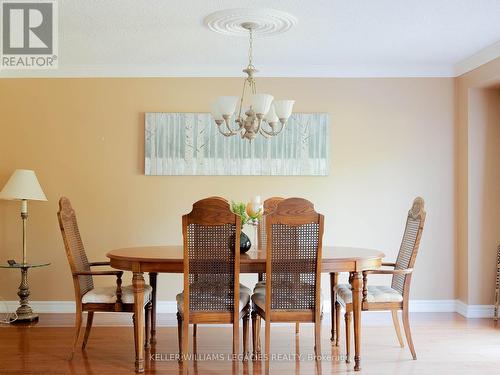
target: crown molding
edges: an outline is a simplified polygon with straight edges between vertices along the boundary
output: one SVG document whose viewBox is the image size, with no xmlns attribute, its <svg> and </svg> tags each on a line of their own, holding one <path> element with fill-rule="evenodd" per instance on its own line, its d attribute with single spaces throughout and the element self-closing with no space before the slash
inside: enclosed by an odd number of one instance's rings
<svg viewBox="0 0 500 375">
<path fill-rule="evenodd" d="M 490 45 L 465 59 L 455 64 L 455 76 L 459 76 L 464 74 L 477 68 L 495 59 L 500 57 L 500 41 L 499 41 L 491 45 Z"/>
<path fill-rule="evenodd" d="M 175 67 L 155 66 L 142 66 L 138 67 L 97 65 L 91 66 L 81 66 L 61 67 L 54 70 L 0 70 L 0 78 L 75 78 L 108 77 L 128 77 L 132 78 L 139 77 L 192 77 L 196 78 L 205 77 L 243 77 L 240 66 L 206 66 L 202 69 L 194 66 L 179 66 Z M 342 65 L 274 66 L 263 66 L 257 77 L 286 77 L 309 78 L 378 78 L 401 77 L 454 77 L 453 65 L 423 65 L 419 64 L 391 65 L 372 65 L 364 64 L 356 65 L 348 64 Z"/>
</svg>

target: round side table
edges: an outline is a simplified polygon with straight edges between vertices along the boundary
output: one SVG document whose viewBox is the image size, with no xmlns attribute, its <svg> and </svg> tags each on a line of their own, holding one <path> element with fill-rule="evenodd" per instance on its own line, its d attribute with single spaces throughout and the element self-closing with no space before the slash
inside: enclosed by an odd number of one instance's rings
<svg viewBox="0 0 500 375">
<path fill-rule="evenodd" d="M 50 263 L 18 263 L 11 265 L 0 265 L 0 268 L 11 269 L 21 269 L 21 282 L 17 293 L 20 299 L 20 305 L 16 311 L 17 317 L 16 321 L 23 322 L 32 322 L 38 320 L 38 314 L 34 313 L 32 309 L 29 305 L 29 300 L 28 298 L 30 294 L 28 282 L 28 269 L 33 268 L 44 267 L 50 265 Z"/>
</svg>

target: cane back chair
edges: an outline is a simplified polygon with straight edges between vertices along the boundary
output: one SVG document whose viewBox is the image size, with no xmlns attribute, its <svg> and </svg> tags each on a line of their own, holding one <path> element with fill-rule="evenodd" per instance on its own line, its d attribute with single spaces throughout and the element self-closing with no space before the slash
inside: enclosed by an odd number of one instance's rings
<svg viewBox="0 0 500 375">
<path fill-rule="evenodd" d="M 81 349 L 85 349 L 93 322 L 94 312 L 121 312 L 134 313 L 134 297 L 132 285 L 122 286 L 122 277 L 123 271 L 111 270 L 93 271 L 91 267 L 100 266 L 109 266 L 110 262 L 89 262 L 85 250 L 80 234 L 75 212 L 68 198 L 62 197 L 59 201 L 59 210 L 57 214 L 61 233 L 72 275 L 74 288 L 76 306 L 75 337 L 70 358 L 73 357 L 81 332 L 82 318 L 82 313 L 87 311 L 87 324 Z M 150 346 L 151 306 L 152 287 L 146 284 L 144 294 L 146 318 L 146 347 Z M 102 287 L 94 287 L 93 276 L 116 276 L 116 286 Z M 135 317 L 133 319 L 135 327 Z"/>
<path fill-rule="evenodd" d="M 386 269 L 368 270 L 363 272 L 363 288 L 362 311 L 391 311 L 394 326 L 400 346 L 404 346 L 398 319 L 398 311 L 402 310 L 402 319 L 407 342 L 414 361 L 417 358 L 412 339 L 409 321 L 409 298 L 412 275 L 424 226 L 426 215 L 424 208 L 424 200 L 420 197 L 416 197 L 413 202 L 412 206 L 408 213 L 404 232 L 398 255 L 395 263 L 382 263 L 382 266 L 392 267 L 394 269 Z M 334 337 L 335 345 L 338 345 L 340 328 L 340 306 L 345 307 L 346 337 L 346 356 L 348 363 L 350 359 L 350 332 L 352 309 L 352 294 L 350 285 L 346 284 L 334 286 L 334 293 L 336 297 L 335 310 L 336 337 Z M 391 286 L 368 285 L 366 277 L 371 274 L 393 275 Z"/>
<path fill-rule="evenodd" d="M 276 208 L 279 202 L 285 199 L 281 197 L 272 197 L 265 200 L 263 204 L 263 211 L 261 219 L 259 221 L 257 229 L 258 231 L 258 250 L 266 250 L 266 216 L 272 213 Z"/>
<path fill-rule="evenodd" d="M 279 203 L 285 199 L 281 197 L 272 197 L 265 200 L 263 204 L 263 213 L 261 218 L 258 224 L 258 250 L 266 250 L 266 217 L 274 211 Z M 265 274 L 259 273 L 258 276 L 258 282 L 254 289 L 254 293 L 265 289 Z M 295 333 L 299 335 L 300 329 L 300 323 L 296 321 L 295 326 Z"/>
<path fill-rule="evenodd" d="M 261 351 L 259 338 L 261 319 L 265 319 L 265 358 L 269 359 L 270 347 L 270 322 L 315 322 L 315 352 L 320 353 L 321 308 L 320 295 L 322 241 L 324 220 L 323 216 L 315 211 L 312 203 L 304 199 L 298 198 L 291 198 L 280 201 L 275 210 L 266 217 L 266 230 L 267 234 L 266 253 L 266 279 L 265 288 L 257 290 L 252 296 L 252 334 L 254 355 L 259 355 Z"/>
<path fill-rule="evenodd" d="M 184 291 L 177 295 L 178 319 L 178 332 L 180 359 L 183 360 L 188 351 L 188 335 L 189 323 L 195 324 L 226 323 L 233 324 L 233 354 L 239 353 L 239 320 L 243 318 L 243 350 L 245 354 L 248 349 L 248 330 L 250 314 L 250 290 L 239 283 L 240 257 L 239 245 L 240 241 L 241 221 L 240 217 L 231 212 L 229 203 L 225 199 L 217 197 L 210 197 L 194 203 L 191 212 L 183 216 L 184 278 Z"/>
<path fill-rule="evenodd" d="M 494 321 L 498 321 L 498 313 L 500 302 L 500 244 L 497 248 L 497 256 L 496 277 L 496 283 L 495 294 L 494 313 Z"/>
</svg>

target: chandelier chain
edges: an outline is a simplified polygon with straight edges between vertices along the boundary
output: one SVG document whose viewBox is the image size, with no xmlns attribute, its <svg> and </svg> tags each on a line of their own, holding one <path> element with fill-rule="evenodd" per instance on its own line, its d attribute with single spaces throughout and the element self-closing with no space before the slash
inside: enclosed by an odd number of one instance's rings
<svg viewBox="0 0 500 375">
<path fill-rule="evenodd" d="M 249 30 L 249 47 L 248 54 L 249 62 L 248 67 L 250 68 L 254 68 L 253 63 L 253 31 L 251 27 Z"/>
</svg>

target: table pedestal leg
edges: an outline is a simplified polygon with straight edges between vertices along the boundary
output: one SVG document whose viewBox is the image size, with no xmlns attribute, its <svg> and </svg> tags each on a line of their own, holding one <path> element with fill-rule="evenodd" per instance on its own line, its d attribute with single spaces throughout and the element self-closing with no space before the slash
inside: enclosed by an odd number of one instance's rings
<svg viewBox="0 0 500 375">
<path fill-rule="evenodd" d="M 22 267 L 21 270 L 21 281 L 17 295 L 20 297 L 20 306 L 16 311 L 17 317 L 16 321 L 23 322 L 30 321 L 34 321 L 38 320 L 38 314 L 33 313 L 32 309 L 29 305 L 29 298 L 30 292 L 28 284 L 28 268 Z"/>
<path fill-rule="evenodd" d="M 354 370 L 358 372 L 361 368 L 361 315 L 362 293 L 362 272 L 352 272 L 351 284 L 353 301 L 353 312 L 354 328 L 355 358 L 354 356 L 355 363 Z"/>
<path fill-rule="evenodd" d="M 136 356 L 135 367 L 136 372 L 140 373 L 144 372 L 144 288 L 145 284 L 142 272 L 134 272 L 132 281 L 134 296 L 134 309 L 135 323 L 134 327 L 135 349 Z"/>
</svg>

